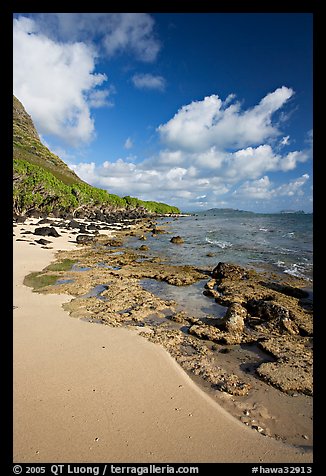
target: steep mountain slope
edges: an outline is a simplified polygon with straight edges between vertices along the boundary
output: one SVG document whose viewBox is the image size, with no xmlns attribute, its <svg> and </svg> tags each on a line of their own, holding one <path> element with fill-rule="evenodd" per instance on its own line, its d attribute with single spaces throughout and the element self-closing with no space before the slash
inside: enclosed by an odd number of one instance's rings
<svg viewBox="0 0 326 476">
<path fill-rule="evenodd" d="M 13 95 L 13 157 L 19 159 L 25 160 L 33 164 L 42 166 L 46 170 L 50 172 L 56 177 L 64 183 L 69 184 L 82 182 L 80 178 L 57 156 L 41 143 L 39 136 L 31 118 L 28 114 L 19 100 Z"/>
<path fill-rule="evenodd" d="M 48 214 L 52 213 L 63 216 L 69 213 L 82 213 L 89 216 L 100 213 L 102 217 L 113 213 L 118 210 L 135 211 L 139 214 L 152 213 L 162 214 L 171 213 L 179 213 L 179 209 L 162 203 L 145 201 L 130 197 L 123 198 L 92 186 L 81 180 L 62 160 L 43 145 L 31 118 L 28 114 L 19 100 L 14 95 L 13 101 L 13 211 L 17 214 L 29 214 L 37 212 Z"/>
</svg>

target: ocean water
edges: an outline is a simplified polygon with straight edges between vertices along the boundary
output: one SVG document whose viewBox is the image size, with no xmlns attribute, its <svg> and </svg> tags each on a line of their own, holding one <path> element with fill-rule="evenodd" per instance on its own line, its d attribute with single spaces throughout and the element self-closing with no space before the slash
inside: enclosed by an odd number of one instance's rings
<svg viewBox="0 0 326 476">
<path fill-rule="evenodd" d="M 248 212 L 220 210 L 214 213 L 201 213 L 175 219 L 163 219 L 157 223 L 167 230 L 168 234 L 159 235 L 155 239 L 148 234 L 146 243 L 150 248 L 150 254 L 160 255 L 170 262 L 176 264 L 188 264 L 213 269 L 220 261 L 232 263 L 251 267 L 259 271 L 269 270 L 274 272 L 283 273 L 306 279 L 312 282 L 313 278 L 313 215 L 300 213 L 258 214 Z M 181 236 L 185 242 L 182 246 L 170 243 L 171 236 Z M 132 246 L 140 246 L 138 241 L 133 241 Z"/>
</svg>

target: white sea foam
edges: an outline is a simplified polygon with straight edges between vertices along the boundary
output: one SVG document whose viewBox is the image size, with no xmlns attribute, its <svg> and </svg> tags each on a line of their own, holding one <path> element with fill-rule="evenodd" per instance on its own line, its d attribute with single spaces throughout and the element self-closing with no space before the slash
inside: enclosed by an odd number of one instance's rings
<svg viewBox="0 0 326 476">
<path fill-rule="evenodd" d="M 282 269 L 283 272 L 292 276 L 299 278 L 304 278 L 309 280 L 311 279 L 306 276 L 307 271 L 311 268 L 312 268 L 312 265 L 308 264 L 302 264 L 304 265 L 294 263 L 289 265 L 284 262 L 284 261 L 279 260 L 273 264 L 277 266 Z"/>
<path fill-rule="evenodd" d="M 208 238 L 206 238 L 206 242 L 208 242 L 210 244 L 216 245 L 221 248 L 223 249 L 232 247 L 232 243 L 226 241 L 216 240 L 212 240 Z"/>
<path fill-rule="evenodd" d="M 285 263 L 284 261 L 279 260 L 274 264 L 277 265 L 278 267 L 282 267 L 280 268 L 284 267 Z"/>
<path fill-rule="evenodd" d="M 281 247 L 280 250 L 281 250 L 280 253 L 283 254 L 289 254 L 287 253 L 293 254 L 297 254 L 298 252 L 299 251 L 287 248 Z"/>
<path fill-rule="evenodd" d="M 284 238 L 293 238 L 295 237 L 295 233 L 293 232 L 289 232 L 281 236 Z"/>
<path fill-rule="evenodd" d="M 301 278 L 305 276 L 304 275 L 300 270 L 299 266 L 295 264 L 293 264 L 288 268 L 284 269 L 284 273 L 286 273 L 295 277 Z"/>
</svg>

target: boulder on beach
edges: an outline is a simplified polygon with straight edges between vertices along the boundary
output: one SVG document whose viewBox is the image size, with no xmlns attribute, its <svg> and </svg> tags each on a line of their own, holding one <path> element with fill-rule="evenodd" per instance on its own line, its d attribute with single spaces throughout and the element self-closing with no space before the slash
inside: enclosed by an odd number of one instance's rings
<svg viewBox="0 0 326 476">
<path fill-rule="evenodd" d="M 156 235 L 159 234 L 164 234 L 167 232 L 163 229 L 157 228 L 156 227 L 152 229 L 152 234 Z"/>
<path fill-rule="evenodd" d="M 35 241 L 35 242 L 41 245 L 46 245 L 52 243 L 51 241 L 41 238 L 42 239 L 36 240 Z"/>
<path fill-rule="evenodd" d="M 290 314 L 288 309 L 281 305 L 275 302 L 267 300 L 257 299 L 252 299 L 247 302 L 247 307 L 251 314 L 251 315 L 263 318 L 264 320 L 283 319 L 290 319 Z"/>
<path fill-rule="evenodd" d="M 99 230 L 100 228 L 100 226 L 93 223 L 91 223 L 91 224 L 87 226 L 87 230 L 92 230 L 90 231 Z"/>
<path fill-rule="evenodd" d="M 94 240 L 94 236 L 89 235 L 85 235 L 81 234 L 82 235 L 77 235 L 76 240 L 77 243 L 80 244 L 88 244 L 93 242 Z"/>
<path fill-rule="evenodd" d="M 23 223 L 25 222 L 27 217 L 24 215 L 18 215 L 17 213 L 13 213 L 13 220 L 17 223 Z"/>
<path fill-rule="evenodd" d="M 34 234 L 37 235 L 46 236 L 57 237 L 61 236 L 54 227 L 39 227 L 34 230 Z"/>
<path fill-rule="evenodd" d="M 222 325 L 228 333 L 235 334 L 241 334 L 244 330 L 244 320 L 247 316 L 247 312 L 245 308 L 240 304 L 234 301 L 228 308 L 224 318 L 220 320 Z"/>
<path fill-rule="evenodd" d="M 40 220 L 37 224 L 38 225 L 49 224 L 53 222 L 54 221 L 48 218 L 44 218 Z"/>
<path fill-rule="evenodd" d="M 171 243 L 178 244 L 183 244 L 184 242 L 183 238 L 179 237 L 181 236 L 175 236 L 177 237 L 172 237 L 170 241 Z"/>
<path fill-rule="evenodd" d="M 247 279 L 248 277 L 248 270 L 245 269 L 237 265 L 235 265 L 227 263 L 219 262 L 217 266 L 213 269 L 212 273 L 212 277 L 215 279 L 220 280 L 226 278 L 232 280 L 236 280 Z"/>
<path fill-rule="evenodd" d="M 80 223 L 75 220 L 71 220 L 68 224 L 68 227 L 71 228 L 79 228 L 81 227 L 81 223 Z"/>
</svg>

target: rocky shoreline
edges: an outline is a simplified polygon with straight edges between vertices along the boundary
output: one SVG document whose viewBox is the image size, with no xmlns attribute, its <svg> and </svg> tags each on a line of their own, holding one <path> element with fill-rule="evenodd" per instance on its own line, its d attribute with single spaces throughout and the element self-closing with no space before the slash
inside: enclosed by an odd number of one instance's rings
<svg viewBox="0 0 326 476">
<path fill-rule="evenodd" d="M 214 269 L 202 269 L 191 266 L 174 266 L 157 257 L 150 257 L 146 253 L 148 247 L 143 244 L 149 234 L 158 236 L 166 230 L 158 227 L 153 217 L 120 219 L 110 223 L 97 219 L 70 218 L 44 218 L 35 223 L 34 231 L 25 232 L 24 241 L 50 249 L 52 240 L 66 232 L 76 244 L 75 250 L 57 252 L 57 262 L 26 277 L 25 283 L 41 293 L 69 294 L 74 298 L 63 306 L 71 316 L 116 327 L 131 327 L 148 339 L 163 346 L 194 379 L 223 400 L 227 408 L 246 424 L 262 434 L 283 439 L 297 445 L 312 437 L 311 412 L 305 416 L 307 421 L 304 429 L 298 428 L 292 436 L 280 429 L 275 417 L 255 403 L 255 385 L 262 385 L 288 402 L 292 399 L 311 409 L 312 383 L 312 303 L 304 281 L 296 278 L 265 274 L 228 263 L 218 263 Z M 214 301 L 226 310 L 222 317 L 199 317 L 181 309 L 175 301 L 154 294 L 141 285 L 146 278 L 181 288 L 203 282 L 202 292 L 210 303 Z M 231 355 L 251 347 L 264 355 L 252 366 L 246 361 L 242 362 L 244 370 L 238 373 Z M 125 238 L 139 240 L 139 247 L 130 249 L 125 243 Z M 182 242 L 178 239 L 170 242 L 172 247 Z M 22 219 L 16 217 L 15 222 L 21 223 Z"/>
</svg>

